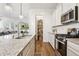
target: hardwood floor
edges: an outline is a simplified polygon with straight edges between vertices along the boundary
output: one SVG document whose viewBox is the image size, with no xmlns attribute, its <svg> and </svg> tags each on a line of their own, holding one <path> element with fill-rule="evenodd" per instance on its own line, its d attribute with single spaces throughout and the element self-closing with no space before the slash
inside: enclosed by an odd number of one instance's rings
<svg viewBox="0 0 79 59">
<path fill-rule="evenodd" d="M 36 41 L 36 45 L 35 56 L 55 56 L 55 54 L 54 50 L 48 42 L 46 42 Z"/>
<path fill-rule="evenodd" d="M 40 19 L 35 23 L 37 23 L 36 26 L 36 34 L 37 32 L 36 36 L 36 40 L 35 43 L 36 41 L 35 46 L 35 56 L 54 56 L 55 55 L 54 50 L 48 42 L 43 42 L 43 21 L 44 20 Z"/>
</svg>

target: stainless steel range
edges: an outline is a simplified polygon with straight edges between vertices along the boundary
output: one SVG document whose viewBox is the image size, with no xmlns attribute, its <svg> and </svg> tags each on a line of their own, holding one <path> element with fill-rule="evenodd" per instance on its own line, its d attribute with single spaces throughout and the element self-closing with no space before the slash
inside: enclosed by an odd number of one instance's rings
<svg viewBox="0 0 79 59">
<path fill-rule="evenodd" d="M 66 56 L 67 54 L 67 44 L 66 35 L 64 35 L 56 34 L 55 45 L 55 50 L 57 51 L 56 54 L 56 55 L 59 54 L 63 56 Z"/>
<path fill-rule="evenodd" d="M 63 56 L 67 56 L 67 42 L 66 38 L 79 38 L 79 33 L 78 33 L 74 35 L 70 34 L 56 34 L 55 37 L 55 50 L 57 51 L 56 54 L 56 55 L 60 55 L 59 54 Z M 78 32 L 79 32 L 79 31 L 78 30 Z"/>
</svg>

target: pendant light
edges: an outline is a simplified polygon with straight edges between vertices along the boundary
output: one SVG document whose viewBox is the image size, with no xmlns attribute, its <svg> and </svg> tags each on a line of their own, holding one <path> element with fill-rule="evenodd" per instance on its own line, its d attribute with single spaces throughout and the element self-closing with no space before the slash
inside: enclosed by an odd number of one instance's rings
<svg viewBox="0 0 79 59">
<path fill-rule="evenodd" d="M 11 7 L 11 4 L 10 3 L 6 3 L 5 8 L 5 9 L 9 11 L 9 10 L 13 9 Z"/>
<path fill-rule="evenodd" d="M 22 3 L 20 3 L 20 13 L 19 18 L 22 19 L 23 19 L 22 10 Z"/>
</svg>

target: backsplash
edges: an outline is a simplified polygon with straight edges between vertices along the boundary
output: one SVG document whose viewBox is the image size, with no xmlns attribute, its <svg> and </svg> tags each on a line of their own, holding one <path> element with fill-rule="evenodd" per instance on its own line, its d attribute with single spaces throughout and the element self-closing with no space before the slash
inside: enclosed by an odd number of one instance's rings
<svg viewBox="0 0 79 59">
<path fill-rule="evenodd" d="M 74 23 L 76 24 L 72 24 L 64 26 L 56 27 L 57 31 L 57 33 L 62 34 L 67 34 L 68 29 L 71 28 L 79 28 L 79 23 Z"/>
</svg>

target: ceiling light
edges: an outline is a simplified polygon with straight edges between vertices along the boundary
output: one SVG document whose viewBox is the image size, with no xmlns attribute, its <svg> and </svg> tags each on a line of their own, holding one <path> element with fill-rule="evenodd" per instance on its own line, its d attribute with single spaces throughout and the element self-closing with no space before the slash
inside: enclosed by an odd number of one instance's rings
<svg viewBox="0 0 79 59">
<path fill-rule="evenodd" d="M 19 18 L 22 19 L 23 19 L 22 10 L 22 3 L 20 3 L 20 13 Z"/>
<path fill-rule="evenodd" d="M 23 15 L 19 15 L 19 18 L 22 19 L 23 19 Z"/>
</svg>

